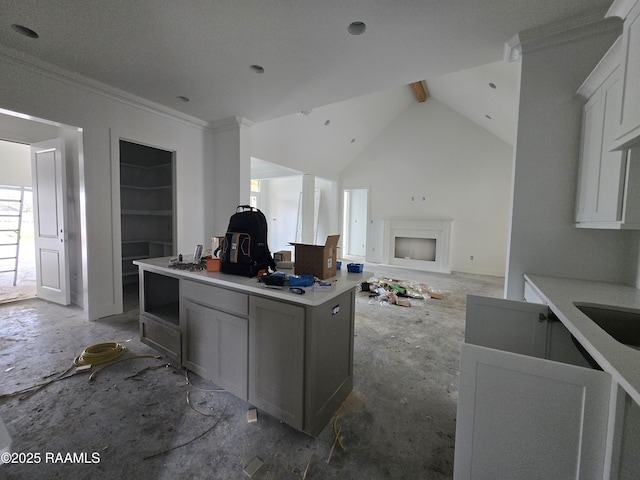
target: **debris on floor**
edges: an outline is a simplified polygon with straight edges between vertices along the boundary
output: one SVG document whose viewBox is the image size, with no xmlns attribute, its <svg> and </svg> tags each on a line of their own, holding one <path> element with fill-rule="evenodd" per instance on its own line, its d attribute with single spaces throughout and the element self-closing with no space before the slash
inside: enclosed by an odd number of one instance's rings
<svg viewBox="0 0 640 480">
<path fill-rule="evenodd" d="M 360 291 L 365 292 L 369 292 L 369 297 L 376 300 L 382 306 L 390 304 L 406 307 L 411 307 L 412 305 L 409 299 L 417 299 L 421 300 L 434 298 L 432 299 L 443 300 L 445 293 L 423 283 L 415 283 L 410 281 L 387 278 L 381 278 L 371 277 L 368 281 L 364 282 L 360 285 Z"/>
<path fill-rule="evenodd" d="M 247 421 L 248 423 L 252 423 L 257 422 L 258 416 L 257 410 L 256 408 L 252 408 L 247 411 Z"/>
<path fill-rule="evenodd" d="M 302 473 L 301 479 L 304 480 L 306 480 L 311 465 L 316 458 L 316 454 L 312 454 L 307 464 L 305 469 Z"/>
<path fill-rule="evenodd" d="M 260 458 L 256 456 L 251 462 L 244 467 L 243 472 L 250 478 L 252 478 L 255 473 L 261 468 L 264 463 Z"/>
</svg>

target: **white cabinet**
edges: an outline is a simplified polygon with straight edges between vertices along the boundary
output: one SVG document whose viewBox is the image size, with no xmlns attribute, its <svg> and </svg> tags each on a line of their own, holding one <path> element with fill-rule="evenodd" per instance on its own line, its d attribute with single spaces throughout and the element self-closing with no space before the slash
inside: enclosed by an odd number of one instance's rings
<svg viewBox="0 0 640 480">
<path fill-rule="evenodd" d="M 622 38 L 622 51 L 621 62 L 623 82 L 621 96 L 622 102 L 621 111 L 615 122 L 615 137 L 610 147 L 616 149 L 624 149 L 640 141 L 640 0 L 615 0 L 609 11 L 607 16 L 619 16 L 624 20 Z"/>
<path fill-rule="evenodd" d="M 515 353 L 541 358 L 545 358 L 547 341 L 547 325 L 548 309 L 545 305 L 469 295 L 467 301 L 465 336 L 465 343 L 506 350 Z"/>
<path fill-rule="evenodd" d="M 492 480 L 498 478 L 521 479 L 607 479 L 609 410 L 611 390 L 611 376 L 604 372 L 535 357 L 539 352 L 538 342 L 541 319 L 546 313 L 546 306 L 504 300 L 474 297 L 467 312 L 472 331 L 461 349 L 460 380 L 455 450 L 454 479 Z M 524 352 L 530 350 L 533 355 L 511 352 L 513 346 Z M 509 319 L 515 319 L 520 328 L 509 325 Z M 480 336 L 473 332 L 481 331 L 483 323 L 487 331 Z M 487 338 L 492 348 L 483 345 Z M 522 305 L 522 312 L 518 312 L 517 303 Z M 519 328 L 522 332 L 521 338 L 517 338 Z"/>
<path fill-rule="evenodd" d="M 636 200 L 637 192 L 640 188 L 640 166 L 629 162 L 628 151 L 610 151 L 618 127 L 617 122 L 620 117 L 622 98 L 621 40 L 619 38 L 580 88 L 577 94 L 588 99 L 583 108 L 580 163 L 576 219 L 576 226 L 581 228 L 634 229 L 640 228 L 640 205 Z"/>
</svg>

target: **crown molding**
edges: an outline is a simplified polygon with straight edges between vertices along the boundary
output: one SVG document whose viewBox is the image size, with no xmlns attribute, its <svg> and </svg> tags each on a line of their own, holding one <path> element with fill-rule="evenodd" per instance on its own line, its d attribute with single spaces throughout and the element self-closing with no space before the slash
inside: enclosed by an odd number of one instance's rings
<svg viewBox="0 0 640 480">
<path fill-rule="evenodd" d="M 0 60 L 33 73 L 59 82 L 72 87 L 83 89 L 102 96 L 146 111 L 194 127 L 205 129 L 209 127 L 209 123 L 198 118 L 186 114 L 103 83 L 89 77 L 73 72 L 14 49 L 0 45 Z"/>
<path fill-rule="evenodd" d="M 618 17 L 622 19 L 626 18 L 630 12 L 632 8 L 637 4 L 637 0 L 615 0 L 612 4 L 606 14 L 607 17 L 614 16 Z"/>
<path fill-rule="evenodd" d="M 228 130 L 237 128 L 241 129 L 245 129 L 250 128 L 256 123 L 239 115 L 234 117 L 230 117 L 212 122 L 209 125 L 212 130 L 217 133 Z"/>
<path fill-rule="evenodd" d="M 609 33 L 622 32 L 622 21 L 616 17 L 605 17 L 607 9 L 595 9 L 581 15 L 571 17 L 546 25 L 522 31 L 515 35 L 505 42 L 503 58 L 507 62 L 520 61 L 523 54 L 529 53 L 576 41 L 593 36 Z"/>
</svg>

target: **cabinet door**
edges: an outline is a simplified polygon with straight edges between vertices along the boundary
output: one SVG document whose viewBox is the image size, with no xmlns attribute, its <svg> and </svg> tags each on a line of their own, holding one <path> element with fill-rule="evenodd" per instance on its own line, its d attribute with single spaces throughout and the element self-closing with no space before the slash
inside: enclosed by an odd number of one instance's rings
<svg viewBox="0 0 640 480">
<path fill-rule="evenodd" d="M 637 88 L 640 84 L 640 2 L 637 2 L 630 11 L 624 20 L 624 27 L 622 37 L 623 42 L 622 47 L 624 54 L 624 90 L 622 96 L 622 110 L 619 120 L 618 136 L 615 142 L 615 148 L 621 148 L 637 141 L 640 136 L 640 88 Z"/>
<path fill-rule="evenodd" d="M 183 333 L 183 365 L 204 378 L 208 379 L 242 399 L 247 400 L 248 330 L 248 320 L 232 315 L 183 299 L 182 308 L 181 324 Z"/>
<path fill-rule="evenodd" d="M 596 207 L 596 202 L 598 191 L 598 178 L 600 166 L 600 159 L 602 147 L 603 110 L 601 92 L 597 90 L 583 107 L 581 140 L 580 165 L 576 222 L 587 222 L 592 221 Z"/>
<path fill-rule="evenodd" d="M 547 327 L 548 309 L 546 305 L 479 296 L 469 295 L 467 301 L 465 336 L 466 343 L 542 358 L 546 356 L 547 342 Z"/>
<path fill-rule="evenodd" d="M 616 68 L 602 86 L 600 93 L 602 99 L 603 111 L 601 150 L 598 155 L 599 159 L 597 172 L 598 176 L 598 186 L 593 221 L 622 221 L 622 207 L 625 184 L 626 152 L 616 151 L 610 151 L 617 130 L 616 119 L 620 117 L 621 101 L 621 88 L 620 69 Z"/>
<path fill-rule="evenodd" d="M 299 430 L 303 430 L 304 372 L 305 322 L 305 308 L 298 306 L 252 296 L 250 302 L 249 402 L 293 427 Z"/>
<path fill-rule="evenodd" d="M 454 469 L 454 480 L 483 480 L 508 479 L 512 480 L 557 479 L 602 479 L 605 471 L 611 377 L 607 373 L 463 343 L 461 350 L 461 358 Z"/>
<path fill-rule="evenodd" d="M 583 108 L 582 140 L 577 212 L 576 220 L 584 226 L 590 222 L 600 222 L 598 228 L 606 226 L 601 222 L 622 222 L 623 203 L 625 194 L 626 162 L 626 152 L 610 151 L 618 127 L 621 105 L 621 87 L 620 68 L 616 66 L 593 94 Z"/>
<path fill-rule="evenodd" d="M 145 314 L 139 315 L 139 322 L 140 340 L 151 347 L 168 356 L 179 363 L 181 362 L 181 335 L 180 331 L 177 327 L 172 325 L 167 322 L 164 322 Z"/>
</svg>

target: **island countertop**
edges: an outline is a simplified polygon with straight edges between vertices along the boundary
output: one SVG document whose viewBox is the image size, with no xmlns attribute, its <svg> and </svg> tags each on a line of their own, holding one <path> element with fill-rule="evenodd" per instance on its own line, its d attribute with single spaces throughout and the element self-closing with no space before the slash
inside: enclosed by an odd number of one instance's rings
<svg viewBox="0 0 640 480">
<path fill-rule="evenodd" d="M 633 399 L 636 403 L 640 404 L 640 351 L 617 341 L 580 310 L 576 305 L 590 305 L 607 306 L 619 309 L 636 311 L 640 312 L 640 292 L 637 288 L 621 284 L 535 275 L 525 275 L 525 278 L 571 333 L 577 339 L 603 370 L 611 374 L 613 378 Z"/>
<path fill-rule="evenodd" d="M 184 278 L 223 287 L 297 304 L 311 306 L 318 306 L 347 291 L 371 277 L 371 272 L 351 273 L 342 270 L 338 271 L 336 276 L 322 281 L 333 284 L 330 291 L 314 291 L 312 287 L 303 287 L 305 294 L 291 293 L 286 286 L 284 289 L 268 288 L 254 277 L 252 278 L 228 274 L 220 272 L 194 271 L 169 267 L 169 257 L 157 258 L 133 261 L 134 264 L 148 271 L 153 271 L 167 275 Z M 286 274 L 293 274 L 293 270 L 281 270 Z"/>
</svg>

